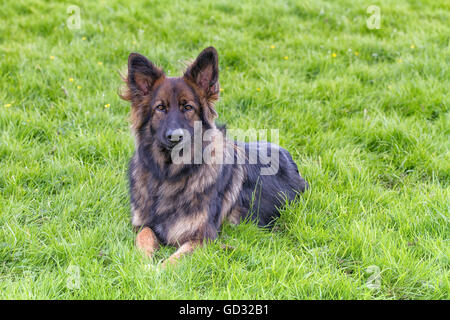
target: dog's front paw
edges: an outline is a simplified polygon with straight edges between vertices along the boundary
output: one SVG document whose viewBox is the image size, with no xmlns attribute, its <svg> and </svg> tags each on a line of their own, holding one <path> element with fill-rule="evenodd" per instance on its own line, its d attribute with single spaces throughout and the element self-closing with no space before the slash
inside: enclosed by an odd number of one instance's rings
<svg viewBox="0 0 450 320">
<path fill-rule="evenodd" d="M 149 227 L 144 227 L 138 234 L 136 238 L 136 247 L 143 252 L 149 257 L 152 257 L 153 253 L 157 250 L 158 246 L 158 241 L 155 234 L 154 233 Z"/>
<path fill-rule="evenodd" d="M 178 259 L 176 258 L 172 258 L 172 256 L 168 258 L 161 263 L 161 267 L 162 269 L 166 269 L 169 265 L 172 266 L 173 266 L 177 263 Z"/>
<path fill-rule="evenodd" d="M 175 265 L 177 262 L 182 256 L 193 252 L 195 248 L 196 248 L 201 245 L 201 241 L 189 241 L 187 242 L 186 242 L 177 249 L 175 253 L 174 253 L 161 264 L 162 268 L 166 268 L 169 265 Z"/>
</svg>

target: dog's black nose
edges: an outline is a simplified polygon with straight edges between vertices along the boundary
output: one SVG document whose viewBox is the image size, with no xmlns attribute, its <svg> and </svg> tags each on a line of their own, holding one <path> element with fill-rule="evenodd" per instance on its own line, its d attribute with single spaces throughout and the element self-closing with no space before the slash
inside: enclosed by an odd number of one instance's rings
<svg viewBox="0 0 450 320">
<path fill-rule="evenodd" d="M 173 143 L 175 143 L 179 142 L 183 140 L 184 133 L 183 129 L 179 128 L 177 129 L 170 129 L 166 132 L 166 136 L 167 140 Z"/>
</svg>

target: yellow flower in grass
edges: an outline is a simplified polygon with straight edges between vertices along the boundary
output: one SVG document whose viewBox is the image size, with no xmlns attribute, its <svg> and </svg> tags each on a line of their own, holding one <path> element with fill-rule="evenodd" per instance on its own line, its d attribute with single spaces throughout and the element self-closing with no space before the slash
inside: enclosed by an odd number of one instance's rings
<svg viewBox="0 0 450 320">
<path fill-rule="evenodd" d="M 9 103 L 7 104 L 5 104 L 6 109 L 7 108 L 11 107 L 11 104 Z"/>
<path fill-rule="evenodd" d="M 271 45 L 270 48 L 271 49 L 275 49 L 275 45 Z"/>
<path fill-rule="evenodd" d="M 222 92 L 225 90 L 222 88 L 220 88 L 219 91 Z"/>
<path fill-rule="evenodd" d="M 83 36 L 81 39 L 81 40 L 85 41 L 87 38 Z"/>
<path fill-rule="evenodd" d="M 104 108 L 109 108 L 110 106 L 110 104 L 106 104 L 105 103 Z"/>
<path fill-rule="evenodd" d="M 358 53 L 360 52 L 356 51 L 353 53 L 357 56 L 360 54 Z"/>
<path fill-rule="evenodd" d="M 410 47 L 411 49 L 415 49 L 415 45 L 413 43 Z"/>
<path fill-rule="evenodd" d="M 81 89 L 83 87 L 79 85 L 78 84 L 77 89 Z"/>
<path fill-rule="evenodd" d="M 73 78 L 69 78 L 69 82 L 73 82 L 75 80 Z"/>
<path fill-rule="evenodd" d="M 99 66 L 103 65 L 103 63 L 99 61 L 98 64 L 99 65 L 101 65 Z"/>
<path fill-rule="evenodd" d="M 55 56 L 50 56 L 50 59 L 53 60 L 55 59 Z"/>
<path fill-rule="evenodd" d="M 398 59 L 397 61 L 398 63 L 402 63 L 404 61 L 402 59 Z"/>
<path fill-rule="evenodd" d="M 256 90 L 259 92 L 262 90 L 258 87 Z"/>
<path fill-rule="evenodd" d="M 334 59 L 335 57 L 336 59 L 337 55 L 336 53 L 332 53 L 331 55 Z"/>
<path fill-rule="evenodd" d="M 283 58 L 284 60 L 288 60 L 290 58 L 288 56 L 284 56 Z"/>
</svg>

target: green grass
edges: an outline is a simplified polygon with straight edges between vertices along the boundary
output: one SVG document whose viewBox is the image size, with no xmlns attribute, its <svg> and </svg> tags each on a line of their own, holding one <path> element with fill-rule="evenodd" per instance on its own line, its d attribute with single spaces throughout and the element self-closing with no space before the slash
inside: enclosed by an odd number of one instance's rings
<svg viewBox="0 0 450 320">
<path fill-rule="evenodd" d="M 0 298 L 7 299 L 130 299 L 223 299 L 449 299 L 449 185 L 450 177 L 449 128 L 449 73 L 450 7 L 448 1 L 278 1 L 215 2 L 117 1 L 51 3 L 43 0 L 7 0 L 0 4 L 0 284 Z M 118 98 L 119 72 L 126 70 L 128 53 L 135 51 L 146 55 L 172 75 L 180 75 L 185 63 L 211 44 L 219 50 L 222 94 L 217 107 L 220 117 L 231 128 L 279 128 L 281 145 L 291 152 L 303 176 L 310 182 L 311 188 L 298 203 L 289 204 L 273 232 L 264 231 L 251 224 L 226 225 L 217 241 L 183 259 L 176 267 L 162 271 L 158 264 L 175 250 L 164 246 L 151 261 L 134 250 L 134 235 L 130 224 L 126 169 L 134 147 L 127 120 L 130 105 Z M 67 7 L 73 3 L 81 8 L 81 30 L 71 30 L 66 27 Z M 381 10 L 381 30 L 366 27 L 368 5 L 378 5 Z M 366 271 L 370 267 L 380 271 L 380 288 L 368 288 L 373 273 Z M 73 268 L 80 268 L 80 287 L 68 286 L 74 277 Z M 233 247 L 229 250 L 219 249 L 224 244 Z"/>
</svg>

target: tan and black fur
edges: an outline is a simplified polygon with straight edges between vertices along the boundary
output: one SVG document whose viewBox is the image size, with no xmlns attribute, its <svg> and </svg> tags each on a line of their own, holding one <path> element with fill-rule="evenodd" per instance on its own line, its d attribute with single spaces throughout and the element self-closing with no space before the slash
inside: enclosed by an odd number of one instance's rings
<svg viewBox="0 0 450 320">
<path fill-rule="evenodd" d="M 202 51 L 195 61 L 190 65 L 182 77 L 173 78 L 165 76 L 164 72 L 143 56 L 135 53 L 130 54 L 128 62 L 128 74 L 125 79 L 127 87 L 121 98 L 131 102 L 131 124 L 135 139 L 135 152 L 130 162 L 129 170 L 132 223 L 139 232 L 135 243 L 150 257 L 160 243 L 177 246 L 178 250 L 169 258 L 169 262 L 175 261 L 182 255 L 193 250 L 207 240 L 215 239 L 225 218 L 235 224 L 248 217 L 261 226 L 268 226 L 279 214 L 277 208 L 283 205 L 286 197 L 290 200 L 307 188 L 307 183 L 299 174 L 296 165 L 287 151 L 277 146 L 280 153 L 279 173 L 271 176 L 263 176 L 259 175 L 261 164 L 222 164 L 218 163 L 186 164 L 173 164 L 169 154 L 173 146 L 172 132 L 179 128 L 192 132 L 195 121 L 201 121 L 202 129 L 211 129 L 218 134 L 225 134 L 225 128 L 216 126 L 215 119 L 217 115 L 213 105 L 219 99 L 219 73 L 217 52 L 212 46 Z M 216 156 L 234 149 L 236 158 L 245 157 L 245 152 L 257 144 L 245 144 L 245 148 L 239 148 L 234 141 L 217 142 L 213 135 L 212 141 L 204 143 L 204 148 L 213 143 Z M 259 196 L 255 202 L 255 194 Z"/>
</svg>

